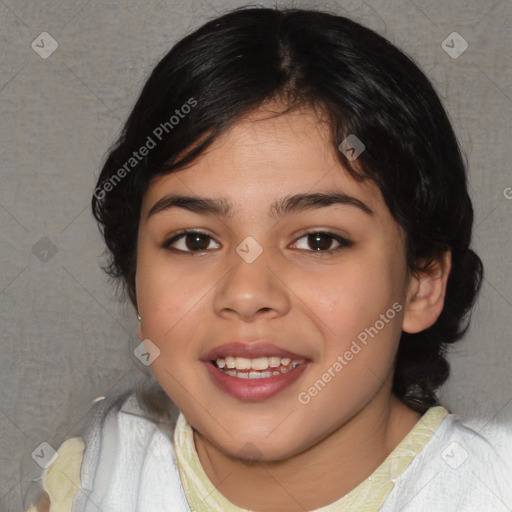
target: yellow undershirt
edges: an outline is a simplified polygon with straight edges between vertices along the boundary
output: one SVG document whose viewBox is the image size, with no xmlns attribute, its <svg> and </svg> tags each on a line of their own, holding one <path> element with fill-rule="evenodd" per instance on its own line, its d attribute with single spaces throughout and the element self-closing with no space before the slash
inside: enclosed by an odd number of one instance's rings
<svg viewBox="0 0 512 512">
<path fill-rule="evenodd" d="M 448 412 L 443 406 L 436 406 L 427 410 L 413 428 L 373 473 L 350 492 L 335 502 L 309 512 L 339 512 L 351 510 L 357 510 L 361 512 L 377 512 L 385 501 L 396 481 L 431 438 Z M 190 508 L 195 512 L 252 512 L 232 504 L 218 491 L 209 479 L 201 464 L 195 447 L 192 428 L 181 412 L 174 433 L 174 442 L 180 476 Z"/>
</svg>

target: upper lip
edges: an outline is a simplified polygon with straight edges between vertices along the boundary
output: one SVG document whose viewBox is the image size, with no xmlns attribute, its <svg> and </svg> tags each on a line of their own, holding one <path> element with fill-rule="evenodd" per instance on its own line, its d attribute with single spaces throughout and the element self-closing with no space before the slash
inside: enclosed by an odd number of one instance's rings
<svg viewBox="0 0 512 512">
<path fill-rule="evenodd" d="M 261 357 L 276 357 L 287 358 L 294 360 L 308 359 L 307 357 L 282 348 L 269 342 L 262 341 L 256 342 L 232 342 L 215 347 L 207 352 L 200 360 L 207 361 L 215 360 L 219 358 L 223 359 L 228 356 L 239 357 L 243 357 L 251 359 Z"/>
</svg>

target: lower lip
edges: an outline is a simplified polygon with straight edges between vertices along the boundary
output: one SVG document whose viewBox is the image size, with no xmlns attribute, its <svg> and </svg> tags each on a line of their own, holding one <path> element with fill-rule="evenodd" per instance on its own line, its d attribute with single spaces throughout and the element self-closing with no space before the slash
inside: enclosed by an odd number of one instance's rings
<svg viewBox="0 0 512 512">
<path fill-rule="evenodd" d="M 267 378 L 251 379 L 246 379 L 230 376 L 224 373 L 219 369 L 210 361 L 203 361 L 215 384 L 221 389 L 237 399 L 248 401 L 261 401 L 273 397 L 297 380 L 309 366 L 309 361 L 301 364 L 294 369 L 285 373 Z"/>
</svg>

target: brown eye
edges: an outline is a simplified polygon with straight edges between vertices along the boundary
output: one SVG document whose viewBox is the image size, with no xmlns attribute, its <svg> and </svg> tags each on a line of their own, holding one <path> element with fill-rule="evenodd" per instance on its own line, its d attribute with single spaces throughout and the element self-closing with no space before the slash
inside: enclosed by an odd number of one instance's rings
<svg viewBox="0 0 512 512">
<path fill-rule="evenodd" d="M 184 230 L 163 243 L 162 247 L 172 252 L 185 253 L 197 253 L 209 251 L 209 247 L 213 238 L 207 234 L 201 231 L 189 230 Z M 321 231 L 312 231 L 302 236 L 298 240 L 306 239 L 306 248 L 300 248 L 298 249 L 320 254 L 332 254 L 346 247 L 350 247 L 354 244 L 347 239 L 333 233 Z M 338 245 L 332 248 L 333 242 Z"/>
<path fill-rule="evenodd" d="M 353 246 L 352 242 L 338 235 L 331 233 L 322 231 L 308 232 L 297 240 L 305 239 L 307 248 L 301 248 L 301 250 L 305 250 L 309 252 L 328 253 L 333 253 L 343 248 Z M 337 243 L 337 247 L 331 249 L 333 241 Z"/>
<path fill-rule="evenodd" d="M 202 232 L 189 230 L 187 231 L 183 231 L 177 235 L 163 243 L 163 248 L 167 249 L 174 252 L 200 252 L 208 250 L 210 243 L 213 239 L 212 237 Z"/>
</svg>

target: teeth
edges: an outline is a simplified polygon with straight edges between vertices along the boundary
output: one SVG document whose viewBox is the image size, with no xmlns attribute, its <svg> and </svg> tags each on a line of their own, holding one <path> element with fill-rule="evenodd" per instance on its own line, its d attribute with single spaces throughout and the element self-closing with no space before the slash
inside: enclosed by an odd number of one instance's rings
<svg viewBox="0 0 512 512">
<path fill-rule="evenodd" d="M 281 364 L 281 358 L 277 356 L 267 358 L 269 359 L 269 366 L 273 368 L 276 368 L 280 366 Z"/>
<path fill-rule="evenodd" d="M 250 360 L 246 360 L 249 361 L 250 368 L 254 369 L 255 370 L 264 370 L 268 368 L 269 364 L 269 359 L 266 357 L 259 357 L 261 358 L 257 358 Z"/>
<path fill-rule="evenodd" d="M 249 359 L 241 357 L 236 357 L 235 360 L 235 367 L 238 369 L 251 369 L 251 359 Z"/>
<path fill-rule="evenodd" d="M 252 370 L 249 374 L 249 379 L 267 378 L 272 376 L 272 373 L 270 372 L 261 372 L 263 373 L 257 372 L 252 372 Z"/>
<path fill-rule="evenodd" d="M 304 359 L 293 361 L 289 358 L 281 358 L 277 356 L 265 357 L 261 357 L 252 359 L 241 357 L 236 357 L 228 356 L 225 358 L 220 358 L 216 359 L 216 364 L 220 369 L 253 370 L 265 370 L 269 368 L 278 368 L 281 366 L 287 367 L 291 363 L 296 366 L 306 361 Z"/>
<path fill-rule="evenodd" d="M 219 358 L 215 361 L 217 366 L 226 374 L 230 376 L 245 379 L 256 379 L 267 378 L 289 372 L 306 361 L 304 359 L 293 361 L 289 358 L 269 357 L 264 357 L 252 359 L 228 356 L 225 359 Z M 274 368 L 274 370 L 264 371 L 270 368 Z M 248 370 L 259 370 L 257 371 L 246 371 Z"/>
</svg>

